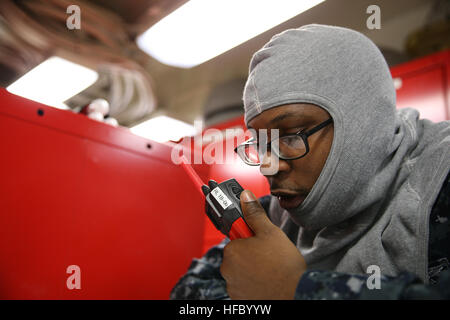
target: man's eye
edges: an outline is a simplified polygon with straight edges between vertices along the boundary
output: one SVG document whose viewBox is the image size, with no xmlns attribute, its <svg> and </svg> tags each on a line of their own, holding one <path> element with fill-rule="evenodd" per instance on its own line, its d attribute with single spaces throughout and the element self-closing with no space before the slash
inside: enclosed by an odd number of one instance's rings
<svg viewBox="0 0 450 320">
<path fill-rule="evenodd" d="M 296 135 L 288 135 L 290 136 L 286 136 L 281 139 L 281 140 L 287 144 L 291 144 L 296 141 L 298 140 Z"/>
</svg>

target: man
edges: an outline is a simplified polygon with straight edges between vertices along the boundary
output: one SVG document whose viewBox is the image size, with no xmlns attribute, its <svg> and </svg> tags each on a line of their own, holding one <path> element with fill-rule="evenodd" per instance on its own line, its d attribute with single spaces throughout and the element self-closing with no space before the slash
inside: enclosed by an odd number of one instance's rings
<svg viewBox="0 0 450 320">
<path fill-rule="evenodd" d="M 362 34 L 344 28 L 316 25 L 310 25 L 278 34 L 253 56 L 244 93 L 245 120 L 250 129 L 279 129 L 279 138 L 268 137 L 270 148 L 258 157 L 246 158 L 250 147 L 258 148 L 258 136 L 238 148 L 240 156 L 249 164 L 260 164 L 262 173 L 275 159 L 279 161 L 277 172 L 266 175 L 273 197 L 261 199 L 261 206 L 249 190 L 241 194 L 241 204 L 245 219 L 255 233 L 254 237 L 226 242 L 213 248 L 201 259 L 195 260 L 186 274 L 173 289 L 171 298 L 238 299 L 284 299 L 431 298 L 449 298 L 450 275 L 442 271 L 448 268 L 450 256 L 450 229 L 449 214 L 450 122 L 435 123 L 420 119 L 417 111 L 410 109 L 395 110 L 395 91 L 389 69 L 382 55 L 374 44 Z M 378 286 L 369 286 L 369 270 L 379 270 L 382 275 Z"/>
</svg>

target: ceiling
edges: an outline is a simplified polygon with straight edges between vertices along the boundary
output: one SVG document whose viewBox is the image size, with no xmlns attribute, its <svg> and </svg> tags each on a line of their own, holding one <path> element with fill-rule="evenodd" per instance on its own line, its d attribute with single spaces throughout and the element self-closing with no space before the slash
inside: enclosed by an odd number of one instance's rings
<svg viewBox="0 0 450 320">
<path fill-rule="evenodd" d="M 410 58 L 405 54 L 404 41 L 409 34 L 427 23 L 434 2 L 429 0 L 328 0 L 282 24 L 234 48 L 211 60 L 191 69 L 180 69 L 164 65 L 138 50 L 134 42 L 135 37 L 185 2 L 187 0 L 84 0 L 95 8 L 100 8 L 117 17 L 124 35 L 119 42 L 117 56 L 123 56 L 134 65 L 138 65 L 149 76 L 157 103 L 157 107 L 154 111 L 132 116 L 124 120 L 122 124 L 130 126 L 158 114 L 165 114 L 191 123 L 213 109 L 239 104 L 241 89 L 247 75 L 249 61 L 253 53 L 266 43 L 273 35 L 289 28 L 294 28 L 311 23 L 329 24 L 351 28 L 366 34 L 381 48 L 391 65 L 406 61 Z M 377 4 L 381 10 L 381 30 L 368 30 L 366 20 L 369 16 L 366 12 L 367 6 Z M 11 68 L 4 58 L 0 63 L 0 72 L 3 76 L 2 85 L 19 75 L 14 73 L 23 73 L 26 68 Z M 87 65 L 92 64 L 93 55 L 82 55 L 70 48 L 65 52 L 79 62 Z M 36 50 L 35 60 L 42 60 L 45 56 L 42 50 Z M 0 50 L 5 32 L 0 28 Z M 49 0 L 50 3 L 70 3 L 65 0 Z M 69 1 L 83 6 L 84 1 Z M 2 7 L 0 3 L 0 27 L 1 23 Z M 8 21 L 3 22 L 3 28 L 8 27 Z M 113 60 L 116 58 L 107 56 Z"/>
<path fill-rule="evenodd" d="M 134 33 L 138 34 L 144 31 L 164 17 L 189 0 L 111 0 L 88 0 L 88 2 L 95 4 L 110 10 L 115 13 L 118 14 Z"/>
<path fill-rule="evenodd" d="M 246 78 L 248 71 L 248 65 L 253 53 L 261 47 L 275 34 L 289 28 L 295 28 L 305 24 L 318 23 L 342 26 L 361 31 L 370 37 L 380 46 L 389 51 L 394 64 L 405 61 L 409 58 L 404 53 L 403 46 L 407 35 L 424 24 L 433 1 L 421 0 L 374 1 L 380 6 L 382 24 L 380 30 L 368 30 L 366 26 L 366 8 L 375 2 L 372 0 L 329 0 L 280 25 L 205 63 L 194 68 L 185 70 L 165 67 L 152 60 L 148 64 L 147 68 L 152 71 L 160 106 L 164 106 L 165 112 L 186 121 L 191 122 L 203 114 L 206 102 L 211 100 L 210 94 L 218 86 L 226 86 L 227 83 Z"/>
</svg>

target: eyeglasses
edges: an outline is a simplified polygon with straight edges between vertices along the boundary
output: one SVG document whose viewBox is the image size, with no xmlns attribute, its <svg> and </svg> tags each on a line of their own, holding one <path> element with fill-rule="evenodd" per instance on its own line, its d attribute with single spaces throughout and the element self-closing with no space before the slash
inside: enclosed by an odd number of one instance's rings
<svg viewBox="0 0 450 320">
<path fill-rule="evenodd" d="M 280 137 L 268 142 L 266 150 L 271 148 L 271 152 L 274 152 L 281 160 L 295 160 L 306 156 L 309 151 L 308 137 L 332 123 L 332 117 L 323 122 L 306 132 L 302 130 L 294 134 Z M 253 166 L 257 166 L 261 164 L 261 159 L 264 153 L 258 151 L 259 144 L 255 140 L 253 137 L 240 145 L 234 150 L 247 165 Z"/>
</svg>

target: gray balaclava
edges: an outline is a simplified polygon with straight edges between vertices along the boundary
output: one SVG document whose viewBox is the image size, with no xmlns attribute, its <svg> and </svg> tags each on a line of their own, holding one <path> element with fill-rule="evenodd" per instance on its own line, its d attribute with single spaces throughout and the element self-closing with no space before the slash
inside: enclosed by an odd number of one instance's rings
<svg viewBox="0 0 450 320">
<path fill-rule="evenodd" d="M 322 269 L 364 274 L 370 265 L 380 266 L 382 274 L 395 275 L 402 271 L 411 271 L 427 282 L 428 240 L 428 222 L 430 212 L 450 167 L 450 126 L 449 121 L 438 123 L 420 119 L 417 111 L 412 109 L 395 110 L 396 96 L 390 72 L 385 60 L 376 46 L 362 34 L 345 28 L 319 25 L 309 25 L 289 30 L 275 36 L 253 56 L 243 97 L 246 123 L 267 109 L 286 104 L 309 103 L 322 107 L 329 112 L 334 122 L 334 139 L 325 166 L 307 198 L 297 209 L 287 211 L 281 208 L 276 198 L 272 199 L 269 215 L 274 223 L 281 227 L 302 253 L 310 269 Z"/>
</svg>

